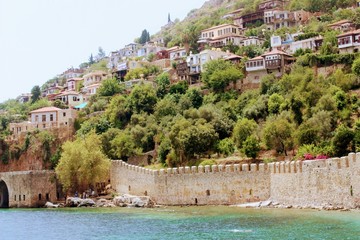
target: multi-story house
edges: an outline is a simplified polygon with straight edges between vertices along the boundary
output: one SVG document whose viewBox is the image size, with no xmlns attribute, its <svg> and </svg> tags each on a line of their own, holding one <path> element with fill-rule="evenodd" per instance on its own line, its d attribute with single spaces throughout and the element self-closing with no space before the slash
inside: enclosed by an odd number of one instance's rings
<svg viewBox="0 0 360 240">
<path fill-rule="evenodd" d="M 63 91 L 64 87 L 58 85 L 58 83 L 54 83 L 52 84 L 48 87 L 42 91 L 42 95 L 43 97 L 47 97 L 50 101 L 52 98 L 52 97 L 58 94 Z"/>
<path fill-rule="evenodd" d="M 337 36 L 338 41 L 338 45 L 339 53 L 355 53 L 359 52 L 360 46 L 360 29 L 359 29 L 357 30 L 356 30 L 341 34 Z"/>
<path fill-rule="evenodd" d="M 76 91 L 64 91 L 55 97 L 55 100 L 57 100 L 57 99 L 64 103 L 66 105 L 70 107 L 74 107 L 82 103 L 83 103 L 83 95 Z"/>
<path fill-rule="evenodd" d="M 29 102 L 31 100 L 32 94 L 30 93 L 25 93 L 27 94 L 22 94 L 16 98 L 18 102 L 23 103 Z"/>
<path fill-rule="evenodd" d="M 261 78 L 268 74 L 273 74 L 277 77 L 281 77 L 287 69 L 295 60 L 293 56 L 282 51 L 275 49 L 270 52 L 266 53 L 262 55 L 249 60 L 246 63 L 246 71 L 247 75 L 246 79 L 244 83 L 256 84 L 260 83 Z"/>
<path fill-rule="evenodd" d="M 348 20 L 342 20 L 328 25 L 329 28 L 333 30 L 337 30 L 341 32 L 347 32 L 352 31 L 356 29 L 354 23 L 352 21 Z"/>
<path fill-rule="evenodd" d="M 215 26 L 201 31 L 201 36 L 198 42 L 200 46 L 199 49 L 203 50 L 205 46 L 205 45 L 209 45 L 211 47 L 221 47 L 232 44 L 233 45 L 241 45 L 242 40 L 244 39 L 244 35 L 242 30 L 238 25 L 232 24 L 222 24 L 224 25 Z"/>
<path fill-rule="evenodd" d="M 91 72 L 85 75 L 84 74 L 83 80 L 84 78 L 84 83 L 83 83 L 85 87 L 94 84 L 99 83 L 107 77 L 107 73 L 103 71 L 93 71 L 95 72 Z"/>
<path fill-rule="evenodd" d="M 108 77 L 106 73 L 102 71 L 97 71 L 89 73 L 85 75 L 84 76 L 84 84 L 83 82 L 84 87 L 83 87 L 82 91 L 84 94 L 84 100 L 87 101 L 89 96 L 96 94 L 97 90 L 100 86 L 102 81 Z"/>
<path fill-rule="evenodd" d="M 153 42 L 148 42 L 144 44 L 143 47 L 142 47 L 137 50 L 137 57 L 146 57 L 152 54 L 156 55 L 157 52 L 167 49 L 164 47 L 158 46 Z"/>
<path fill-rule="evenodd" d="M 198 81 L 200 77 L 201 72 L 204 71 L 204 65 L 211 60 L 215 60 L 217 59 L 229 57 L 231 54 L 230 53 L 216 50 L 205 50 L 197 54 L 190 54 L 186 59 L 188 70 L 187 78 L 189 79 L 190 83 L 193 83 Z"/>
<path fill-rule="evenodd" d="M 70 91 L 79 91 L 82 83 L 83 83 L 84 79 L 82 78 L 69 78 L 71 79 L 67 79 L 66 86 L 67 86 L 67 90 Z"/>
<path fill-rule="evenodd" d="M 252 37 L 246 37 L 243 41 L 243 46 L 251 46 L 249 45 L 262 46 L 264 44 L 265 40 L 261 38 L 254 36 L 250 36 Z"/>
<path fill-rule="evenodd" d="M 185 58 L 186 58 L 187 54 L 186 49 L 183 47 L 176 46 L 168 49 L 167 50 L 169 54 L 169 57 L 171 61 L 179 60 Z"/>
<path fill-rule="evenodd" d="M 284 27 L 291 27 L 295 25 L 295 23 L 294 14 L 289 11 L 285 10 L 266 10 L 268 11 L 264 11 L 264 22 L 267 26 L 268 31 L 269 30 L 275 30 Z"/>
<path fill-rule="evenodd" d="M 75 119 L 77 115 L 76 110 L 72 109 L 61 109 L 54 107 L 47 107 L 39 109 L 30 112 L 29 120 L 24 122 L 18 123 L 10 123 L 9 127 L 12 133 L 11 138 L 16 139 L 22 134 L 33 131 L 37 129 L 41 130 L 44 129 L 44 130 L 60 128 L 64 127 L 67 128 L 71 128 Z"/>
<path fill-rule="evenodd" d="M 71 67 L 73 68 L 70 68 L 62 74 L 62 75 L 65 79 L 76 78 L 80 77 L 84 72 L 84 70 L 82 69 L 78 69 Z"/>
<path fill-rule="evenodd" d="M 280 9 L 284 9 L 286 2 L 289 2 L 286 0 L 268 0 L 270 1 L 266 1 L 259 4 L 255 12 L 248 13 L 238 16 L 240 15 L 235 15 L 233 19 L 234 23 L 235 24 L 239 26 L 243 29 L 248 27 L 249 25 L 258 24 L 263 24 L 264 22 L 264 12 L 267 10 L 278 8 Z"/>
</svg>

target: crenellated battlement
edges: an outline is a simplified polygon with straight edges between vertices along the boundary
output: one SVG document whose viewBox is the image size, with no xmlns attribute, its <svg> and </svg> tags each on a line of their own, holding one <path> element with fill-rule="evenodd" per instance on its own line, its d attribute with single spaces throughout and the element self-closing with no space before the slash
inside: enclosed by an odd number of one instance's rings
<svg viewBox="0 0 360 240">
<path fill-rule="evenodd" d="M 280 202 L 301 205 L 302 201 L 307 203 L 314 200 L 318 205 L 327 200 L 332 204 L 341 204 L 351 206 L 360 205 L 360 153 L 351 153 L 347 156 L 320 160 L 308 160 L 284 161 L 265 164 L 244 164 L 191 166 L 153 170 L 129 164 L 120 160 L 112 161 L 111 176 L 111 183 L 118 192 L 124 193 L 149 195 L 162 204 L 176 205 L 189 204 L 232 204 L 266 200 L 271 198 Z"/>
</svg>

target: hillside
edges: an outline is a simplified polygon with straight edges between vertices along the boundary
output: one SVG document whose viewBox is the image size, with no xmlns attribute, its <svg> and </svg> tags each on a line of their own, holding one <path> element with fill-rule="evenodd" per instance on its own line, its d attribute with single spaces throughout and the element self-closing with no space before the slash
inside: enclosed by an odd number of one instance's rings
<svg viewBox="0 0 360 240">
<path fill-rule="evenodd" d="M 204 164 L 215 164 L 227 157 L 238 162 L 243 161 L 269 162 L 281 159 L 310 159 L 343 156 L 352 151 L 360 151 L 360 103 L 358 95 L 360 84 L 360 57 L 358 52 L 340 52 L 338 37 L 341 31 L 329 27 L 329 23 L 344 19 L 353 20 L 353 29 L 359 28 L 359 8 L 345 9 L 330 8 L 329 1 L 301 1 L 291 0 L 286 8 L 305 9 L 314 12 L 320 10 L 316 3 L 322 2 L 327 13 L 316 14 L 301 26 L 301 40 L 321 39 L 322 44 L 311 49 L 298 49 L 291 55 L 278 49 L 269 50 L 271 35 L 286 36 L 299 30 L 299 26 L 286 27 L 262 31 L 264 26 L 256 24 L 247 26 L 246 36 L 264 37 L 262 42 L 255 46 L 233 46 L 230 50 L 242 56 L 236 63 L 222 58 L 207 62 L 204 70 L 199 75 L 199 83 L 192 85 L 186 80 L 173 79 L 178 62 L 174 62 L 171 70 L 153 65 L 150 59 L 145 65 L 131 57 L 131 62 L 139 66 L 128 71 L 123 83 L 109 75 L 113 72 L 106 68 L 105 60 L 91 65 L 87 70 L 107 70 L 106 77 L 97 75 L 102 81 L 96 92 L 88 97 L 86 106 L 80 110 L 74 125 L 76 132 L 72 141 L 68 141 L 63 145 L 56 140 L 49 141 L 48 135 L 43 136 L 48 143 L 38 152 L 46 153 L 44 159 L 54 167 L 60 162 L 61 171 L 67 168 L 74 172 L 69 176 L 76 175 L 76 169 L 85 166 L 92 166 L 93 162 L 106 163 L 99 170 L 104 177 L 109 159 L 121 159 L 135 164 L 169 167 Z M 244 8 L 243 13 L 254 11 L 260 1 L 241 0 L 235 1 L 212 0 L 205 3 L 201 9 L 191 11 L 185 19 L 158 33 L 153 38 L 164 37 L 168 47 L 188 44 L 192 51 L 196 53 L 199 34 L 205 28 L 232 21 L 222 17 L 235 9 Z M 41 107 L 58 104 L 65 107 L 60 101 L 51 102 L 40 98 L 22 105 L 14 100 L 0 105 L 0 109 L 5 111 L 0 117 L 1 138 L 5 141 L 14 129 L 8 129 L 9 121 L 25 119 L 30 111 Z M 35 142 L 36 136 L 29 136 L 29 140 L 23 139 L 15 143 L 19 151 L 9 151 L 2 163 L 24 158 L 12 156 L 24 148 L 40 145 Z M 256 83 L 251 89 L 235 87 L 249 80 L 252 68 L 256 68 L 253 75 Z M 333 1 L 334 6 L 351 6 L 354 2 Z M 7 145 L 3 143 L 2 152 L 6 152 Z M 264 75 L 256 75 L 260 68 Z M 50 155 L 57 156 L 51 160 Z M 143 82 L 136 85 L 132 82 Z"/>
</svg>

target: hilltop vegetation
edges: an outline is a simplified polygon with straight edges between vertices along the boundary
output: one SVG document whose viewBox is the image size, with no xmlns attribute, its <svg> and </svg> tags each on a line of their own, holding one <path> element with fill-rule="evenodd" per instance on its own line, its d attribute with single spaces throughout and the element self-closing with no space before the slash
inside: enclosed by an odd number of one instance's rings
<svg viewBox="0 0 360 240">
<path fill-rule="evenodd" d="M 236 159 L 245 159 L 270 161 L 278 157 L 298 158 L 307 159 L 342 156 L 351 151 L 360 151 L 360 103 L 359 99 L 360 75 L 360 54 L 338 54 L 336 32 L 328 29 L 327 24 L 336 20 L 351 19 L 359 26 L 360 10 L 338 9 L 353 5 L 355 1 L 317 0 L 292 0 L 287 7 L 292 10 L 303 9 L 313 12 L 322 11 L 327 13 L 318 18 L 312 18 L 309 23 L 301 28 L 303 32 L 302 38 L 313 37 L 320 34 L 324 36 L 324 43 L 318 54 L 303 50 L 296 52 L 297 61 L 286 74 L 279 79 L 270 74 L 263 78 L 259 89 L 238 92 L 230 89 L 229 85 L 244 77 L 244 60 L 260 55 L 269 47 L 269 40 L 272 33 L 282 36 L 300 30 L 295 28 L 282 28 L 275 31 L 262 31 L 264 26 L 252 26 L 245 33 L 249 36 L 260 36 L 265 38 L 265 45 L 257 47 L 241 47 L 231 46 L 226 49 L 246 57 L 238 65 L 222 60 L 209 61 L 201 75 L 203 87 L 189 86 L 187 82 L 181 81 L 171 84 L 171 74 L 151 65 L 129 71 L 125 77 L 125 81 L 136 78 L 153 76 L 156 84 L 140 84 L 127 91 L 114 79 L 105 79 L 96 95 L 92 96 L 86 108 L 81 111 L 75 123 L 76 133 L 73 140 L 66 142 L 63 146 L 61 141 L 49 141 L 46 134 L 41 139 L 51 145 L 43 156 L 61 176 L 65 189 L 96 182 L 107 177 L 106 173 L 108 159 L 121 159 L 126 161 L 132 157 L 141 155 L 153 150 L 157 152 L 157 159 L 152 159 L 151 163 L 171 167 L 198 164 L 216 163 L 212 160 L 236 154 Z M 234 1 L 222 0 L 213 0 L 208 2 L 200 9 L 191 11 L 183 22 L 175 21 L 175 26 L 163 30 L 152 37 L 163 36 L 168 47 L 182 45 L 196 53 L 198 36 L 203 29 L 231 21 L 222 16 L 235 9 L 244 8 L 244 13 L 254 11 L 260 1 L 240 0 Z M 12 100 L 0 104 L 0 110 L 5 110 L 6 114 L 0 115 L 1 140 L 3 140 L 10 134 L 8 122 L 25 120 L 31 110 L 52 104 L 45 99 L 37 99 L 24 105 Z M 340 64 L 337 70 L 328 75 L 319 75 L 315 68 Z M 105 61 L 94 62 L 88 61 L 88 71 L 107 70 Z M 81 171 L 81 175 L 73 179 L 74 171 Z M 96 176 L 89 174 L 94 171 L 100 173 Z M 58 79 L 52 79 L 47 83 L 52 83 Z M 148 37 L 148 32 L 144 31 L 144 36 Z M 36 143 L 31 141 L 26 147 Z M 18 143 L 21 149 L 22 143 Z"/>
</svg>

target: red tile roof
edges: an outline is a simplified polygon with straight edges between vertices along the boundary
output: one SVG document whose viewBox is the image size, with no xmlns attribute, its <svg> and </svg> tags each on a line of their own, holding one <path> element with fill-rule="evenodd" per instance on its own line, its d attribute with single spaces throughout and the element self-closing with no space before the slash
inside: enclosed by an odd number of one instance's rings
<svg viewBox="0 0 360 240">
<path fill-rule="evenodd" d="M 30 112 L 31 113 L 37 113 L 48 112 L 52 112 L 56 111 L 56 112 L 61 110 L 60 108 L 52 107 L 43 107 L 45 108 L 41 108 Z"/>
</svg>

